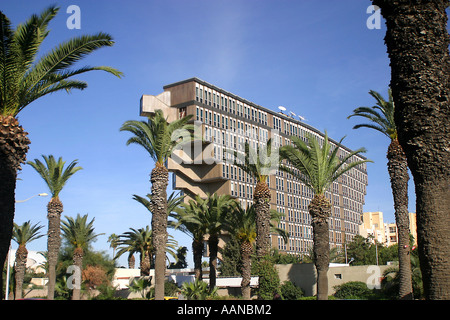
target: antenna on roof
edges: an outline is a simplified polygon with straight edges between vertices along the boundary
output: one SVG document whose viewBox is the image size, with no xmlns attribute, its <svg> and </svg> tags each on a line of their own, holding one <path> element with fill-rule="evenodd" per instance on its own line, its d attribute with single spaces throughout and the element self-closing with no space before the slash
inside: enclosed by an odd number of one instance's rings
<svg viewBox="0 0 450 320">
<path fill-rule="evenodd" d="M 279 106 L 278 109 L 279 109 L 282 114 L 284 112 L 282 111 L 286 111 L 286 108 L 282 106 Z"/>
<path fill-rule="evenodd" d="M 299 120 L 304 121 L 306 120 L 303 116 L 299 115 L 298 116 Z"/>
<path fill-rule="evenodd" d="M 296 115 L 294 112 L 290 111 L 289 113 L 291 118 L 294 118 Z"/>
</svg>

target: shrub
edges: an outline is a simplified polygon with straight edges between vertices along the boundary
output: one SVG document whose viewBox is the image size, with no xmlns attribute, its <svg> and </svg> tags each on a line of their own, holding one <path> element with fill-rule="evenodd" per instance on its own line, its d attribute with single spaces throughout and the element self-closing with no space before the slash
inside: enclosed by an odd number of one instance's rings
<svg viewBox="0 0 450 320">
<path fill-rule="evenodd" d="M 286 281 L 281 285 L 280 289 L 283 299 L 288 300 L 297 300 L 305 295 L 302 289 L 291 282 L 290 281 Z"/>
<path fill-rule="evenodd" d="M 195 280 L 195 282 L 184 282 L 182 286 L 181 293 L 189 300 L 205 300 L 205 299 L 213 297 L 217 295 L 217 287 L 215 287 L 211 293 L 209 289 L 207 283 L 200 280 Z"/>
<path fill-rule="evenodd" d="M 367 287 L 366 283 L 359 281 L 351 281 L 340 285 L 334 286 L 335 292 L 334 297 L 342 299 L 367 299 L 374 293 Z"/>
<path fill-rule="evenodd" d="M 274 266 L 273 262 L 268 259 L 262 259 L 257 266 L 257 273 L 260 278 L 259 283 L 258 295 L 260 299 L 265 300 L 272 300 L 275 294 L 280 294 L 280 281 L 278 273 Z"/>
</svg>

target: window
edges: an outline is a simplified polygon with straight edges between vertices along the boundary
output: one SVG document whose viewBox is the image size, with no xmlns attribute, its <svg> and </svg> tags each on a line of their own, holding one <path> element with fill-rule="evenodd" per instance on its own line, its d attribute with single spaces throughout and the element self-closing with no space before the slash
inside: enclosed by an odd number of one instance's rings
<svg viewBox="0 0 450 320">
<path fill-rule="evenodd" d="M 180 119 L 185 117 L 186 115 L 186 107 L 181 107 L 183 108 L 179 108 L 179 117 Z"/>
</svg>

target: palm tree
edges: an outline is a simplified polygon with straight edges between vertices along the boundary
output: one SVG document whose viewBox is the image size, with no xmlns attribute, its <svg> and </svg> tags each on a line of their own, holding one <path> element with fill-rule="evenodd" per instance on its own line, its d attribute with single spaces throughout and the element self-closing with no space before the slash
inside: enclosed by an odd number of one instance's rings
<svg viewBox="0 0 450 320">
<path fill-rule="evenodd" d="M 114 233 L 112 233 L 108 238 L 107 242 L 111 243 L 110 244 L 110 246 L 113 250 L 113 257 L 115 257 L 115 251 L 117 248 L 118 244 L 119 236 L 118 236 Z"/>
<path fill-rule="evenodd" d="M 174 150 L 183 140 L 179 139 L 180 135 L 185 136 L 186 131 L 192 132 L 194 127 L 186 123 L 192 118 L 192 115 L 168 123 L 161 110 L 156 110 L 154 115 L 148 118 L 148 122 L 142 121 L 126 121 L 119 130 L 122 131 L 127 131 L 135 135 L 127 140 L 127 144 L 137 144 L 144 148 L 155 162 L 155 166 L 151 173 L 151 202 L 152 222 L 153 240 L 156 253 L 155 258 L 155 300 L 164 300 L 165 262 L 165 245 L 167 241 L 167 198 L 168 170 L 164 165 Z"/>
<path fill-rule="evenodd" d="M 66 220 L 62 222 L 61 229 L 64 237 L 68 244 L 72 246 L 74 250 L 73 255 L 73 261 L 75 266 L 79 268 L 81 273 L 83 262 L 83 258 L 85 253 L 88 249 L 90 244 L 95 241 L 98 236 L 104 234 L 97 234 L 94 232 L 94 228 L 93 224 L 95 219 L 94 217 L 90 222 L 87 222 L 88 215 L 81 216 L 78 213 L 77 216 L 74 220 L 72 217 L 65 216 Z M 72 300 L 80 300 L 81 287 L 74 286 Z"/>
<path fill-rule="evenodd" d="M 188 203 L 182 203 L 179 208 L 175 210 L 176 214 L 174 216 L 177 222 L 170 223 L 169 226 L 172 226 L 174 229 L 179 230 L 186 234 L 192 238 L 192 246 L 195 276 L 195 280 L 202 280 L 202 258 L 204 250 L 204 239 L 207 233 L 206 229 L 202 224 L 196 223 L 199 221 L 200 217 L 207 209 L 207 202 L 198 195 L 196 195 L 194 199 L 189 199 Z M 192 217 L 198 217 L 193 219 Z"/>
<path fill-rule="evenodd" d="M 43 156 L 45 164 L 37 159 L 27 162 L 31 166 L 35 169 L 45 182 L 52 196 L 47 206 L 48 228 L 48 240 L 47 245 L 49 269 L 48 272 L 48 299 L 52 300 L 54 297 L 54 292 L 56 276 L 55 270 L 61 243 L 60 232 L 60 224 L 61 214 L 63 211 L 63 205 L 59 197 L 59 195 L 66 184 L 69 178 L 73 176 L 76 172 L 82 169 L 78 164 L 77 160 L 72 161 L 65 169 L 64 167 L 66 162 L 60 157 L 57 162 L 52 154 L 49 156 Z"/>
<path fill-rule="evenodd" d="M 155 263 L 153 258 L 155 251 L 152 243 L 152 229 L 151 231 L 148 225 L 144 228 L 137 229 L 130 228 L 131 231 L 126 232 L 119 236 L 118 243 L 118 247 L 119 249 L 115 257 L 115 259 L 119 258 L 123 253 L 128 253 L 128 261 L 130 261 L 134 253 L 138 253 L 140 256 L 140 276 L 149 276 L 151 267 Z M 176 259 L 176 248 L 178 244 L 176 240 L 169 234 L 168 240 L 165 246 L 165 252 L 169 254 Z"/>
<path fill-rule="evenodd" d="M 182 216 L 183 222 L 195 224 L 201 231 L 198 233 L 208 234 L 209 260 L 210 274 L 209 278 L 210 282 L 210 291 L 214 290 L 216 284 L 217 262 L 219 235 L 220 236 L 226 223 L 226 219 L 237 203 L 230 195 L 223 195 L 219 196 L 216 194 L 207 194 L 206 200 L 202 200 L 198 195 L 195 202 L 189 202 L 194 206 L 198 206 L 198 208 L 191 211 L 190 210 L 186 211 L 186 215 Z"/>
<path fill-rule="evenodd" d="M 450 168 L 450 132 L 449 128 L 450 116 L 450 80 L 448 76 L 450 68 L 448 21 L 447 10 L 449 0 L 423 1 L 398 0 L 400 1 L 373 0 L 373 4 L 381 8 L 381 13 L 387 22 L 385 41 L 390 60 L 391 72 L 391 85 L 395 107 L 395 120 L 398 132 L 398 139 L 407 157 L 408 165 L 414 179 L 416 199 L 418 246 L 426 299 L 450 299 L 450 246 L 442 244 L 449 242 L 450 236 L 449 220 L 450 202 L 449 186 Z"/>
<path fill-rule="evenodd" d="M 325 135 L 322 148 L 320 145 L 318 139 L 313 136 L 309 136 L 307 145 L 300 138 L 293 136 L 291 138 L 293 144 L 284 146 L 280 148 L 280 155 L 282 159 L 286 159 L 293 168 L 282 165 L 281 169 L 291 174 L 313 190 L 314 196 L 308 207 L 309 212 L 312 218 L 314 254 L 314 261 L 318 276 L 317 279 L 317 300 L 328 300 L 328 279 L 327 274 L 329 263 L 329 234 L 328 219 L 331 214 L 332 205 L 326 197 L 325 192 L 334 181 L 343 174 L 361 164 L 371 160 L 360 160 L 348 162 L 347 161 L 360 153 L 365 152 L 363 148 L 350 152 L 340 160 L 337 154 L 343 138 L 336 147 L 331 152 L 331 146 L 328 141 L 328 136 L 326 132 Z"/>
<path fill-rule="evenodd" d="M 25 163 L 30 141 L 18 120 L 18 114 L 34 101 L 48 94 L 60 91 L 69 92 L 74 89 L 82 90 L 87 87 L 87 82 L 71 79 L 77 75 L 96 70 L 102 70 L 119 77 L 123 74 L 119 71 L 108 66 L 72 68 L 74 64 L 93 52 L 103 47 L 113 46 L 114 42 L 110 35 L 103 33 L 75 37 L 57 46 L 48 53 L 40 54 L 39 49 L 49 33 L 48 25 L 60 9 L 51 5 L 40 14 L 34 14 L 25 22 L 13 29 L 10 21 L 0 10 L 0 179 L 0 215 L 3 219 L 0 223 L 0 265 L 4 264 L 12 234 L 14 214 L 14 194 L 18 170 L 22 169 L 21 164 Z"/>
<path fill-rule="evenodd" d="M 234 208 L 236 201 L 231 196 L 226 194 L 219 196 L 216 194 L 211 195 L 207 193 L 206 205 L 207 203 L 207 210 L 199 217 L 201 218 L 200 223 L 206 227 L 206 231 L 208 235 L 209 261 L 210 274 L 209 277 L 209 284 L 210 292 L 213 292 L 216 284 L 218 249 L 219 237 L 222 233 L 228 215 Z"/>
<path fill-rule="evenodd" d="M 277 150 L 272 147 L 272 139 L 268 139 L 267 144 L 260 148 L 254 149 L 246 141 L 244 147 L 244 154 L 233 150 L 227 150 L 227 152 L 233 155 L 235 160 L 234 164 L 253 177 L 256 181 L 253 198 L 256 212 L 256 224 L 257 232 L 256 245 L 257 257 L 260 259 L 269 253 L 270 247 L 270 204 L 271 196 L 267 181 L 270 174 L 279 167 L 279 158 Z"/>
<path fill-rule="evenodd" d="M 125 232 L 119 236 L 118 245 L 119 250 L 116 252 L 115 259 L 119 258 L 123 253 L 128 253 L 128 262 L 133 257 L 134 253 L 138 253 L 140 258 L 140 276 L 149 276 L 149 272 L 151 267 L 153 254 L 154 250 L 152 246 L 151 231 L 147 225 L 145 228 L 136 229 L 130 228 L 131 231 Z"/>
<path fill-rule="evenodd" d="M 392 191 L 393 195 L 396 221 L 398 233 L 399 277 L 400 281 L 399 292 L 400 299 L 413 299 L 413 292 L 412 288 L 409 237 L 410 232 L 409 227 L 408 198 L 408 184 L 409 176 L 406 156 L 401 146 L 398 141 L 397 131 L 394 119 L 394 112 L 395 108 L 391 90 L 388 91 L 389 99 L 387 102 L 378 92 L 372 90 L 368 93 L 377 100 L 377 104 L 371 108 L 367 107 L 362 107 L 356 108 L 348 118 L 355 116 L 359 116 L 372 121 L 367 124 L 359 124 L 354 126 L 353 129 L 357 129 L 363 127 L 370 128 L 379 131 L 390 139 L 390 144 L 387 152 L 388 164 L 387 164 L 390 177 Z"/>
<path fill-rule="evenodd" d="M 256 240 L 256 212 L 254 204 L 245 209 L 239 204 L 238 204 L 233 212 L 229 216 L 225 225 L 225 229 L 239 242 L 241 259 L 242 259 L 242 265 L 241 272 L 242 278 L 241 285 L 243 298 L 250 301 L 251 295 L 251 290 L 250 286 L 251 276 L 251 259 L 253 252 L 253 246 Z M 270 210 L 271 217 L 269 221 L 279 221 L 282 215 L 275 210 Z M 283 231 L 285 230 L 277 229 L 271 222 L 271 229 L 283 236 L 286 242 L 289 235 Z"/>
<path fill-rule="evenodd" d="M 28 250 L 26 249 L 26 245 L 35 240 L 44 236 L 39 230 L 43 228 L 43 226 L 38 224 L 32 225 L 30 221 L 28 221 L 19 226 L 20 225 L 14 224 L 13 234 L 12 238 L 19 246 L 16 252 L 15 265 L 15 278 L 16 284 L 15 295 L 15 299 L 19 299 L 22 298 L 22 290 L 24 277 L 26 269 L 26 265 L 28 254 Z"/>
</svg>

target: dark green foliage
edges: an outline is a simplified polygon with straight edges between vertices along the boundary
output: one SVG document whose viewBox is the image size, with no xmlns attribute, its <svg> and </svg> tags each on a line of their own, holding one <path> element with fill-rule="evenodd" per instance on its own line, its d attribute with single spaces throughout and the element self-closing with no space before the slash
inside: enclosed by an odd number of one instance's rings
<svg viewBox="0 0 450 320">
<path fill-rule="evenodd" d="M 290 281 L 284 281 L 280 288 L 281 294 L 284 300 L 297 300 L 305 295 L 302 289 Z"/>
<path fill-rule="evenodd" d="M 266 256 L 256 263 L 255 262 L 256 268 L 255 272 L 251 272 L 254 274 L 258 274 L 260 278 L 259 285 L 258 293 L 259 299 L 266 300 L 272 300 L 275 294 L 280 294 L 280 281 L 278 273 L 270 256 Z"/>
<path fill-rule="evenodd" d="M 394 245 L 387 247 L 382 244 L 378 243 L 376 245 L 372 243 L 370 239 L 363 237 L 357 234 L 353 239 L 353 241 L 347 244 L 347 254 L 349 261 L 352 257 L 354 259 L 352 263 L 353 266 L 358 265 L 376 265 L 376 253 L 378 250 L 378 265 L 384 265 L 391 261 L 398 261 L 398 246 Z"/>
<path fill-rule="evenodd" d="M 188 247 L 182 246 L 184 247 L 179 247 L 177 250 L 176 256 L 177 260 L 176 262 L 172 262 L 169 266 L 168 269 L 182 269 L 187 267 L 186 257 L 188 249 L 186 248 Z"/>
<path fill-rule="evenodd" d="M 358 281 L 351 281 L 334 287 L 335 291 L 334 297 L 341 299 L 368 299 L 374 292 L 368 288 L 366 283 Z"/>
<path fill-rule="evenodd" d="M 221 275 L 225 277 L 236 276 L 240 276 L 241 264 L 241 259 L 239 242 L 235 238 L 231 238 L 226 244 L 226 245 L 221 251 L 222 256 L 222 260 L 218 269 Z"/>
<path fill-rule="evenodd" d="M 279 249 L 274 249 L 272 255 L 273 253 L 273 257 L 275 264 L 296 264 L 303 263 L 302 258 L 300 255 L 288 254 L 281 253 L 277 250 Z"/>
</svg>

